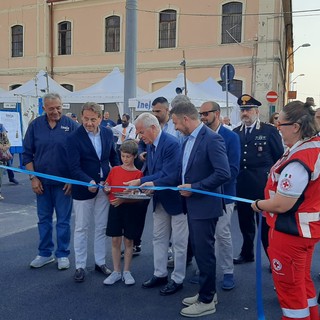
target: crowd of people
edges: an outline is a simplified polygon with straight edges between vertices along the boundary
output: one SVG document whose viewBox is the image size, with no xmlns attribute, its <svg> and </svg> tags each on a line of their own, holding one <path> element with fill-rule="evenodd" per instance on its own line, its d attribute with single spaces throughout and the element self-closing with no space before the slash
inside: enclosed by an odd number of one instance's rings
<svg viewBox="0 0 320 320">
<path fill-rule="evenodd" d="M 320 109 L 316 110 L 310 102 L 293 101 L 271 116 L 269 123 L 262 122 L 258 116 L 261 103 L 246 93 L 238 99 L 241 125 L 231 124 L 229 117 L 222 118 L 220 105 L 213 101 L 204 102 L 198 110 L 186 95 L 178 95 L 170 104 L 166 98 L 160 96 L 152 102 L 152 112 L 141 113 L 131 124 L 129 114 L 123 114 L 118 124 L 112 121 L 108 112 L 102 113 L 101 106 L 93 102 L 87 102 L 82 106 L 80 124 L 76 117 L 62 115 L 62 102 L 59 95 L 50 92 L 43 97 L 44 115 L 37 118 L 29 125 L 23 143 L 23 163 L 27 170 L 35 172 L 30 178 L 33 191 L 36 195 L 39 237 L 38 254 L 30 264 L 31 268 L 40 268 L 57 260 L 59 270 L 68 269 L 71 264 L 69 260 L 71 231 L 70 220 L 72 207 L 75 213 L 74 240 L 75 266 L 74 281 L 85 282 L 88 252 L 87 247 L 90 217 L 94 215 L 94 249 L 95 269 L 105 275 L 104 285 L 112 285 L 121 280 L 128 286 L 137 283 L 131 271 L 132 255 L 141 251 L 141 241 L 148 204 L 152 200 L 153 220 L 153 274 L 141 284 L 143 289 L 159 287 L 161 296 L 173 295 L 183 288 L 187 265 L 192 259 L 197 271 L 198 292 L 182 300 L 185 307 L 179 313 L 186 317 L 199 317 L 216 312 L 217 296 L 216 264 L 220 264 L 223 274 L 221 285 L 222 290 L 232 290 L 237 284 L 234 274 L 235 265 L 253 262 L 255 232 L 259 214 L 263 211 L 261 240 L 267 256 L 284 319 L 319 320 L 316 292 L 310 273 L 313 251 L 320 238 L 320 199 L 318 195 L 320 186 Z M 231 219 L 235 206 L 235 200 L 210 196 L 206 191 L 253 200 L 252 204 L 237 201 L 238 220 L 243 241 L 240 253 L 234 258 L 231 230 Z M 86 185 L 73 185 L 37 176 L 36 172 L 83 181 Z M 107 251 L 106 236 L 112 237 L 112 271 L 106 264 Z M 53 241 L 53 214 L 55 210 L 57 219 L 56 225 L 57 245 Z M 169 189 L 151 190 L 157 186 L 178 187 L 179 192 Z M 0 149 L 10 148 L 7 140 L 0 142 Z M 132 197 L 118 196 L 127 194 L 131 187 L 140 188 L 129 193 Z M 0 125 L 0 134 L 6 137 L 4 126 Z M 172 261 L 168 262 L 168 251 L 172 251 Z M 137 191 L 145 196 L 134 198 Z M 125 258 L 121 267 L 121 254 Z M 0 171 L 0 200 L 1 196 L 1 175 Z M 125 249 L 121 253 L 122 241 Z M 172 272 L 167 271 L 170 264 Z"/>
</svg>

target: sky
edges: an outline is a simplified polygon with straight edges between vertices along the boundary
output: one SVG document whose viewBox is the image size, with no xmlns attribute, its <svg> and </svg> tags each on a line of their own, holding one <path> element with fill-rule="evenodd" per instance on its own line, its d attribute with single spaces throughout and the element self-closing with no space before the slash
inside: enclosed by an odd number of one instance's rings
<svg viewBox="0 0 320 320">
<path fill-rule="evenodd" d="M 291 77 L 291 81 L 297 76 L 297 78 L 291 84 L 291 89 L 297 90 L 297 100 L 305 101 L 307 97 L 313 97 L 317 106 L 320 106 L 320 82 L 318 79 L 320 75 L 320 64 L 319 59 L 320 51 L 320 0 L 292 0 L 293 22 L 293 30 L 294 50 L 299 46 L 305 43 L 309 43 L 311 47 L 300 47 L 294 54 L 294 71 Z M 319 10 L 319 11 L 312 12 L 294 13 L 297 11 L 304 11 L 307 10 Z M 303 73 L 306 76 L 298 76 Z"/>
</svg>

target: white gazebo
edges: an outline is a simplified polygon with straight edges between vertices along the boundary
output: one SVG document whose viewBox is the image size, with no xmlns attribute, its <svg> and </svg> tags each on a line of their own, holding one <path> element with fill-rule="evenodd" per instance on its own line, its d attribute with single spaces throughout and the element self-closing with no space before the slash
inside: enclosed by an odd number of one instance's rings
<svg viewBox="0 0 320 320">
<path fill-rule="evenodd" d="M 118 107 L 120 115 L 123 113 L 124 93 L 124 75 L 120 72 L 119 68 L 115 67 L 111 73 L 106 76 L 98 82 L 91 86 L 82 90 L 76 91 L 63 96 L 63 101 L 66 103 L 84 103 L 90 101 L 103 104 L 110 103 L 116 103 Z M 146 92 L 138 87 L 137 86 L 136 91 L 138 97 L 146 94 Z"/>
</svg>

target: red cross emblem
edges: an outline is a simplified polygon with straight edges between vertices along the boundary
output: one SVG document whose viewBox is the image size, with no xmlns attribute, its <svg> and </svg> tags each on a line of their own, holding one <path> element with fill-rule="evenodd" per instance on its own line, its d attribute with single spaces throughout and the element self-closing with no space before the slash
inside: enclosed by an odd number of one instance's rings
<svg viewBox="0 0 320 320">
<path fill-rule="evenodd" d="M 281 188 L 284 190 L 289 190 L 291 187 L 291 183 L 289 179 L 283 179 L 281 182 Z"/>
<path fill-rule="evenodd" d="M 278 271 L 282 269 L 282 265 L 280 261 L 276 259 L 273 259 L 272 262 L 274 270 Z"/>
</svg>

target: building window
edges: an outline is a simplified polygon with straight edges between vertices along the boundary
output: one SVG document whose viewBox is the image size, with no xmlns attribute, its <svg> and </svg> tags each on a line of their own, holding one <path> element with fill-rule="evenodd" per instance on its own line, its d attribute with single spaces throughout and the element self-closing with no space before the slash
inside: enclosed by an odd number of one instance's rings
<svg viewBox="0 0 320 320">
<path fill-rule="evenodd" d="M 159 48 L 174 48 L 176 45 L 176 11 L 174 10 L 165 10 L 160 12 L 159 23 Z"/>
<path fill-rule="evenodd" d="M 242 3 L 238 2 L 230 2 L 222 5 L 222 27 L 221 42 L 222 44 L 233 43 L 241 42 L 242 20 Z"/>
<path fill-rule="evenodd" d="M 232 79 L 229 85 L 228 91 L 232 94 L 238 98 L 242 95 L 243 82 L 242 80 Z M 225 92 L 225 86 L 222 80 L 218 81 L 218 82 L 222 87 Z"/>
<path fill-rule="evenodd" d="M 71 53 L 71 22 L 67 21 L 65 21 L 58 24 L 58 54 L 61 55 L 70 55 Z"/>
<path fill-rule="evenodd" d="M 61 86 L 70 91 L 73 92 L 73 85 L 69 84 L 61 84 Z"/>
<path fill-rule="evenodd" d="M 120 50 L 120 17 L 118 16 L 111 16 L 105 19 L 105 52 L 119 52 Z"/>
<path fill-rule="evenodd" d="M 14 84 L 10 86 L 9 85 L 9 90 L 13 90 L 16 89 L 22 85 L 20 84 Z"/>
<path fill-rule="evenodd" d="M 11 28 L 12 40 L 12 57 L 22 57 L 23 55 L 23 26 L 19 25 L 16 25 Z"/>
</svg>

